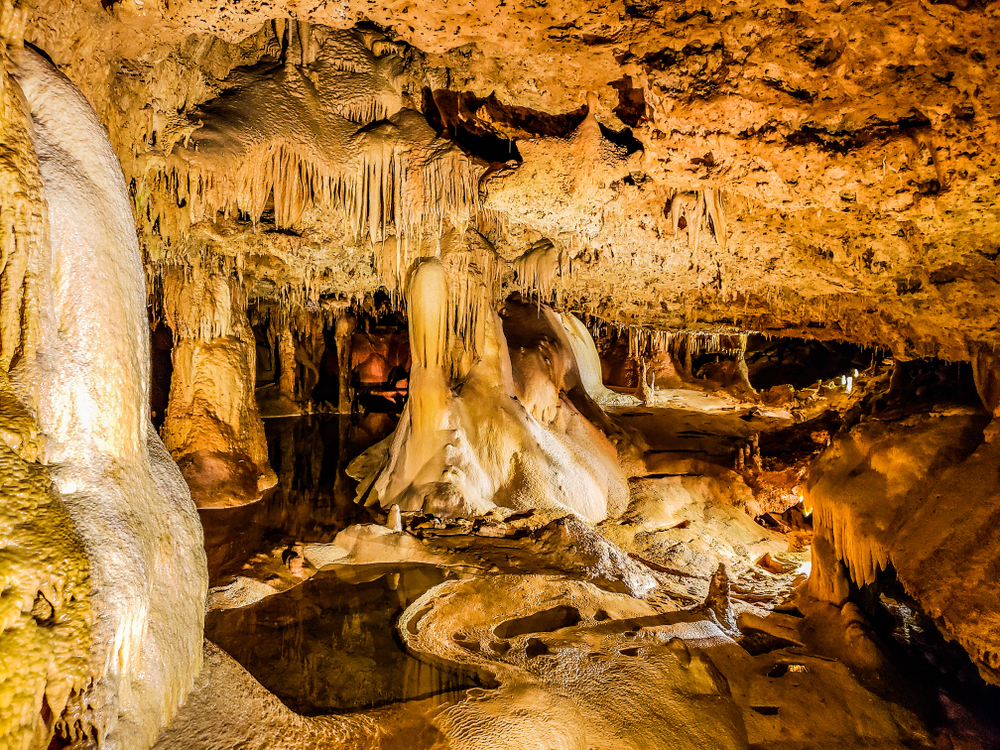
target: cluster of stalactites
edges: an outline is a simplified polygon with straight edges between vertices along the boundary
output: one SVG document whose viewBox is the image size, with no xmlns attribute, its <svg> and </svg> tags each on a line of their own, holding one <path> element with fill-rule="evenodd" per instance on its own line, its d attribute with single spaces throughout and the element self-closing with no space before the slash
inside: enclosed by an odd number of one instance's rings
<svg viewBox="0 0 1000 750">
<path fill-rule="evenodd" d="M 487 325 L 492 325 L 493 311 L 500 303 L 502 288 L 502 276 L 505 265 L 488 240 L 474 230 L 468 230 L 458 250 L 444 254 L 443 260 L 448 271 L 449 281 L 448 327 L 454 340 L 462 343 L 452 355 L 450 373 L 452 378 L 459 378 L 464 376 L 484 350 Z"/>
<path fill-rule="evenodd" d="M 866 586 L 876 582 L 879 571 L 886 569 L 890 561 L 889 551 L 875 539 L 874 535 L 859 531 L 864 525 L 857 522 L 852 513 L 849 505 L 826 501 L 813 504 L 807 495 L 805 504 L 807 511 L 813 513 L 813 523 L 817 533 L 821 533 L 831 541 L 837 558 L 842 561 L 847 568 L 853 581 L 859 586 Z"/>
<path fill-rule="evenodd" d="M 289 328 L 294 331 L 304 331 L 312 328 L 317 319 L 325 329 L 334 326 L 337 319 L 346 313 L 351 312 L 355 314 L 364 311 L 370 314 L 371 304 L 366 305 L 366 300 L 347 296 L 323 298 L 317 301 L 300 304 L 290 304 L 281 300 L 264 299 L 251 301 L 247 309 L 248 318 L 252 326 L 258 326 L 273 332 L 280 329 Z"/>
<path fill-rule="evenodd" d="M 378 242 L 392 236 L 411 243 L 427 232 L 440 233 L 448 222 L 461 225 L 473 218 L 478 210 L 477 180 L 481 168 L 456 149 L 443 150 L 426 159 L 413 159 L 406 144 L 370 142 L 356 162 L 332 165 L 291 143 L 272 142 L 255 149 L 224 171 L 216 171 L 172 156 L 163 170 L 146 176 L 148 193 L 136 198 L 137 209 L 163 238 L 185 238 L 194 224 L 215 218 L 220 212 L 225 218 L 242 217 L 257 225 L 272 199 L 275 227 L 288 228 L 296 224 L 310 207 L 341 212 L 345 229 L 354 239 Z M 147 202 L 149 192 L 159 197 L 155 204 Z"/>
<path fill-rule="evenodd" d="M 387 292 L 390 302 L 394 309 L 401 309 L 404 305 L 407 283 L 407 277 L 414 262 L 417 258 L 434 256 L 440 253 L 439 248 L 423 241 L 407 242 L 394 237 L 388 237 L 373 245 L 373 262 L 376 274 Z"/>
<path fill-rule="evenodd" d="M 669 204 L 671 221 L 674 237 L 682 230 L 682 218 L 687 234 L 689 246 L 693 249 L 697 249 L 702 230 L 705 224 L 714 237 L 719 247 L 725 249 L 727 244 L 728 230 L 724 202 L 724 191 L 711 188 L 706 188 L 695 192 L 673 191 Z"/>
<path fill-rule="evenodd" d="M 376 271 L 388 291 L 390 307 L 399 311 L 417 268 L 428 258 L 435 258 L 439 261 L 447 282 L 448 294 L 437 299 L 444 312 L 443 322 L 450 341 L 457 342 L 443 364 L 452 379 L 460 378 L 465 374 L 483 348 L 486 324 L 490 319 L 490 311 L 500 303 L 505 264 L 488 240 L 476 230 L 467 227 L 463 233 L 456 230 L 446 232 L 433 243 L 410 243 L 391 239 L 376 244 L 374 256 Z"/>
<path fill-rule="evenodd" d="M 657 351 L 668 351 L 673 354 L 683 354 L 693 356 L 704 354 L 720 354 L 728 356 L 742 357 L 746 351 L 748 333 L 744 332 L 725 333 L 681 330 L 677 331 L 654 330 L 635 326 L 628 326 L 629 342 L 629 357 L 640 358 Z"/>
<path fill-rule="evenodd" d="M 163 322 L 172 330 L 175 341 L 186 340 L 210 341 L 216 338 L 235 335 L 238 324 L 234 317 L 234 309 L 244 309 L 243 286 L 231 273 L 199 265 L 189 266 L 168 266 L 161 272 L 159 288 Z"/>
<path fill-rule="evenodd" d="M 551 299 L 556 280 L 563 275 L 563 254 L 550 239 L 543 238 L 535 243 L 512 263 L 516 276 L 516 289 L 523 294 L 535 293 L 541 301 Z"/>
</svg>

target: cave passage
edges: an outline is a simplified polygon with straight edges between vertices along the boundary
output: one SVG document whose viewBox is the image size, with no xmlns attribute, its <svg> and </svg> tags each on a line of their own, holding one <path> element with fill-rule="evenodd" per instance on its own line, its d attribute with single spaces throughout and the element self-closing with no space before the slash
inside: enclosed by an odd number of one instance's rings
<svg viewBox="0 0 1000 750">
<path fill-rule="evenodd" d="M 1000 746 L 1000 371 L 996 322 L 1000 320 L 999 5 L 975 0 L 849 4 L 736 0 L 712 4 L 451 3 L 387 4 L 158 0 L 0 2 L 0 748 L 80 750 L 296 750 L 303 748 L 442 750 L 826 750 L 833 748 L 992 750 Z"/>
</svg>

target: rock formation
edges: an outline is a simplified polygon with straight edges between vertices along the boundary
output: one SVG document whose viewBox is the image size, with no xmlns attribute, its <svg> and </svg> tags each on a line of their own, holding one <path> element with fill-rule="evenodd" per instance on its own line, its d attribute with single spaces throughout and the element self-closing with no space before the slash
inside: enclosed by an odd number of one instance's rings
<svg viewBox="0 0 1000 750">
<path fill-rule="evenodd" d="M 1000 456 L 996 444 L 983 442 L 983 420 L 977 415 L 941 415 L 914 416 L 899 423 L 874 421 L 856 427 L 848 434 L 837 438 L 813 467 L 806 496 L 812 506 L 816 529 L 810 590 L 818 597 L 843 606 L 848 593 L 844 570 L 859 585 L 874 584 L 879 572 L 891 565 L 906 591 L 940 624 L 940 629 L 967 649 L 987 681 L 998 683 L 1000 629 L 995 593 L 987 583 L 997 574 L 996 521 Z"/>
<path fill-rule="evenodd" d="M 0 748 L 222 748 L 327 746 L 649 748 L 989 747 L 1000 726 L 988 715 L 1000 674 L 999 517 L 1000 168 L 1000 5 L 979 0 L 862 4 L 783 0 L 485 3 L 262 0 L 0 0 Z M 294 701 L 297 687 L 328 702 Z"/>
<path fill-rule="evenodd" d="M 16 105 L 6 111 L 12 128 L 31 137 L 19 143 L 22 179 L 35 181 L 33 193 L 22 193 L 22 206 L 34 197 L 36 211 L 22 212 L 8 228 L 4 246 L 28 252 L 23 287 L 5 287 L 3 305 L 13 304 L 22 314 L 5 319 L 4 340 L 19 343 L 10 362 L 10 383 L 4 415 L 18 459 L 11 457 L 7 497 L 36 499 L 27 528 L 36 538 L 32 572 L 21 585 L 36 581 L 39 594 L 29 606 L 35 624 L 51 632 L 46 645 L 12 610 L 3 627 L 28 640 L 28 659 L 38 659 L 50 686 L 25 664 L 13 692 L 15 723 L 5 725 L 5 741 L 19 747 L 45 746 L 54 733 L 64 740 L 113 747 L 149 746 L 183 699 L 198 670 L 206 578 L 202 534 L 186 484 L 149 421 L 149 342 L 143 271 L 126 186 L 105 133 L 83 95 L 38 52 L 18 45 L 15 37 L 8 48 L 13 74 L 3 85 Z M 66 565 L 37 556 L 43 549 L 64 550 Z M 25 406 L 35 414 L 38 429 L 32 428 Z M 5 21 L 18 12 L 4 6 Z M 27 542 L 15 526 L 15 541 Z M 16 392 L 24 405 L 11 403 Z M 35 680 L 34 693 L 23 690 Z M 5 648 L 5 660 L 17 657 Z"/>
<path fill-rule="evenodd" d="M 198 507 L 224 507 L 252 502 L 276 481 L 269 463 L 262 424 L 254 394 L 255 346 L 238 287 L 234 289 L 224 276 L 199 269 L 172 268 L 163 278 L 164 317 L 175 337 L 170 395 L 163 431 L 164 442 L 183 472 Z"/>
<path fill-rule="evenodd" d="M 401 420 L 380 464 L 359 473 L 364 495 L 370 489 L 382 506 L 449 515 L 479 515 L 498 505 L 518 509 L 541 507 L 567 508 L 594 522 L 623 510 L 627 492 L 615 449 L 593 420 L 611 424 L 582 387 L 576 361 L 561 320 L 547 307 L 537 309 L 546 324 L 540 334 L 532 323 L 534 305 L 505 306 L 503 323 L 490 306 L 488 272 L 483 270 L 492 251 L 479 236 L 471 236 L 444 258 L 465 274 L 449 276 L 444 263 L 436 258 L 419 259 L 410 273 L 408 303 L 412 365 L 408 400 Z M 481 252 L 475 267 L 453 257 L 476 252 Z M 508 348 L 508 337 L 515 336 L 517 350 Z M 573 404 L 573 395 L 590 414 Z"/>
</svg>

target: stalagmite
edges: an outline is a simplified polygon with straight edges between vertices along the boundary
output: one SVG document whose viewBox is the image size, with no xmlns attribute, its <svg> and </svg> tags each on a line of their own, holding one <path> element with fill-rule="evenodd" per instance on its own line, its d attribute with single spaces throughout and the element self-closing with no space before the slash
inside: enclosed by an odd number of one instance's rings
<svg viewBox="0 0 1000 750">
<path fill-rule="evenodd" d="M 588 395 L 600 406 L 625 406 L 637 403 L 636 399 L 628 394 L 617 393 L 605 387 L 602 381 L 600 358 L 592 336 L 586 326 L 575 316 L 570 313 L 564 313 L 560 317 L 567 332 L 580 373 L 581 382 Z"/>
<path fill-rule="evenodd" d="M 356 317 L 348 311 L 344 311 L 337 316 L 335 326 L 335 337 L 338 361 L 338 409 L 341 414 L 349 413 L 351 409 L 352 395 L 350 389 L 351 355 L 351 338 L 356 325 Z"/>
<path fill-rule="evenodd" d="M 362 479 L 361 495 L 387 508 L 396 503 L 404 513 L 421 510 L 442 515 L 479 515 L 498 505 L 515 508 L 536 507 L 571 509 L 592 522 L 619 513 L 628 493 L 614 447 L 596 426 L 612 429 L 603 412 L 585 394 L 565 329 L 550 308 L 541 307 L 548 329 L 557 330 L 560 370 L 514 370 L 507 345 L 506 326 L 490 308 L 489 272 L 469 264 L 465 277 L 450 281 L 443 262 L 435 258 L 419 259 L 410 274 L 409 321 L 413 363 L 410 382 L 410 397 L 394 435 L 387 442 L 382 468 Z M 482 238 L 470 231 L 448 259 L 481 246 Z M 536 392 L 554 393 L 532 413 Z M 559 395 L 560 387 L 575 395 L 573 402 Z M 357 467 L 372 465 L 367 457 L 356 462 Z M 533 318 L 537 305 L 523 305 Z M 450 314 L 457 297 L 463 307 Z"/>
<path fill-rule="evenodd" d="M 421 260 L 412 272 L 408 297 L 409 321 L 412 361 L 409 396 L 407 407 L 410 419 L 410 432 L 402 470 L 404 479 L 388 489 L 390 494 L 400 492 L 427 468 L 434 473 L 443 472 L 444 466 L 427 465 L 436 460 L 442 435 L 447 429 L 445 420 L 449 409 L 451 397 L 448 380 L 448 345 L 447 316 L 448 282 L 443 267 L 437 259 Z"/>
<path fill-rule="evenodd" d="M 398 505 L 393 505 L 389 510 L 387 522 L 387 527 L 394 532 L 402 532 L 403 529 L 400 510 Z"/>
<path fill-rule="evenodd" d="M 121 171 L 103 128 L 79 90 L 32 49 L 12 50 L 16 77 L 32 119 L 31 135 L 43 183 L 48 228 L 31 218 L 27 233 L 13 244 L 33 243 L 38 252 L 28 261 L 34 287 L 18 332 L 12 332 L 4 319 L 4 342 L 18 336 L 34 356 L 21 358 L 11 370 L 12 379 L 35 412 L 52 487 L 68 513 L 72 529 L 48 528 L 54 550 L 81 538 L 89 572 L 89 650 L 85 651 L 87 686 L 74 692 L 60 717 L 51 714 L 65 702 L 66 688 L 41 713 L 51 736 L 52 723 L 64 738 L 91 742 L 102 748 L 145 749 L 181 703 L 199 668 L 207 577 L 201 530 L 186 484 L 149 422 L 149 334 L 145 305 L 144 275 L 128 197 Z M 66 567 L 67 585 L 80 573 L 80 561 L 70 553 Z M 53 591 L 48 606 L 59 605 L 68 625 L 76 616 Z M 49 740 L 42 731 L 31 746 L 45 746 Z"/>
<path fill-rule="evenodd" d="M 181 467 L 199 507 L 223 507 L 248 503 L 259 499 L 261 492 L 275 484 L 275 475 L 269 464 L 263 426 L 255 399 L 256 345 L 235 281 L 209 269 L 172 268 L 163 279 L 163 305 L 165 320 L 175 337 L 170 395 L 163 431 L 164 442 Z"/>
<path fill-rule="evenodd" d="M 22 749 L 47 746 L 55 731 L 69 732 L 62 715 L 68 703 L 85 691 L 92 675 L 87 656 L 90 643 L 91 599 L 86 551 L 83 542 L 42 461 L 44 440 L 34 417 L 15 392 L 7 372 L 18 351 L 22 360 L 32 360 L 36 330 L 22 323 L 25 297 L 33 294 L 27 268 L 48 254 L 46 216 L 42 178 L 31 136 L 32 123 L 5 65 L 0 71 L 0 124 L 5 136 L 4 158 L 0 162 L 0 335 L 0 553 L 5 584 L 0 619 L 0 702 L 4 706 L 0 720 L 0 746 Z M 0 56 L 6 63 L 9 28 L 23 22 L 23 11 L 0 5 Z"/>
</svg>

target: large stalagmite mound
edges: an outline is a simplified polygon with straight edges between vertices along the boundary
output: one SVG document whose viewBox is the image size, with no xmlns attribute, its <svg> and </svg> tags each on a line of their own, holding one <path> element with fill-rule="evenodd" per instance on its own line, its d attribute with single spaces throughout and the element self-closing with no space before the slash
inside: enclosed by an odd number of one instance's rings
<svg viewBox="0 0 1000 750">
<path fill-rule="evenodd" d="M 66 670 L 62 688 L 44 688 L 43 706 L 16 702 L 27 727 L 33 710 L 43 717 L 33 739 L 12 731 L 14 746 L 46 746 L 54 730 L 63 738 L 110 748 L 147 747 L 181 702 L 200 666 L 206 573 L 201 529 L 185 482 L 149 421 L 150 365 L 143 268 L 125 183 L 106 135 L 84 96 L 37 51 L 12 48 L 14 79 L 4 78 L 5 88 L 15 86 L 25 110 L 7 116 L 30 115 L 22 174 L 34 163 L 42 184 L 35 196 L 37 212 L 26 222 L 5 227 L 4 246 L 26 254 L 23 287 L 3 286 L 3 308 L 16 304 L 22 315 L 4 321 L 4 339 L 18 342 L 9 370 L 16 392 L 37 418 L 37 453 L 26 453 L 27 439 L 20 444 L 22 460 L 44 463 L 31 469 L 38 505 L 34 533 L 49 536 L 53 553 L 68 546 L 65 571 L 40 568 L 39 599 L 31 610 L 37 624 L 58 623 L 52 634 L 83 628 L 74 658 L 86 663 L 82 674 L 55 648 L 49 669 Z M 3 415 L 12 436 L 17 434 L 8 408 Z M 86 562 L 71 548 L 82 544 Z M 89 573 L 86 587 L 79 581 L 82 571 Z M 5 617 L 3 629 L 18 623 Z"/>
<path fill-rule="evenodd" d="M 251 503 L 276 482 L 274 471 L 269 466 L 264 431 L 253 389 L 256 367 L 256 346 L 242 303 L 242 290 L 222 275 L 196 268 L 190 272 L 172 267 L 163 280 L 164 316 L 176 339 L 172 352 L 172 371 L 170 395 L 163 431 L 164 443 L 178 462 L 198 507 L 222 507 Z"/>
<path fill-rule="evenodd" d="M 408 402 L 394 435 L 357 463 L 362 496 L 369 492 L 385 508 L 398 504 L 402 510 L 461 516 L 479 515 L 494 507 L 571 509 L 592 522 L 619 514 L 627 502 L 628 491 L 615 448 L 604 431 L 614 434 L 616 428 L 584 390 L 572 348 L 560 318 L 546 306 L 521 303 L 505 306 L 503 323 L 490 306 L 488 277 L 478 265 L 454 260 L 477 251 L 493 252 L 472 234 L 444 258 L 453 273 L 437 258 L 417 259 L 409 274 L 408 303 L 412 364 Z M 507 345 L 510 335 L 519 336 L 515 350 Z"/>
</svg>

